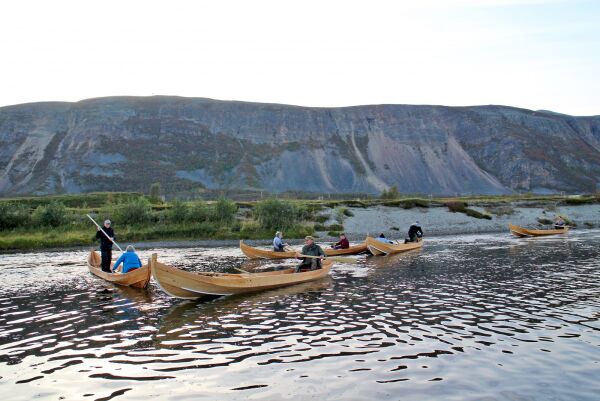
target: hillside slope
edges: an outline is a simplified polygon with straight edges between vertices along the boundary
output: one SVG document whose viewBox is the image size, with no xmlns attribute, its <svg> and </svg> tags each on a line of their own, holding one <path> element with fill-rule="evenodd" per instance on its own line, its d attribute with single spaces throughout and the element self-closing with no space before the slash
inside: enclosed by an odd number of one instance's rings
<svg viewBox="0 0 600 401">
<path fill-rule="evenodd" d="M 555 192 L 588 192 L 597 190 L 600 179 L 600 117 L 579 117 L 498 106 L 458 107 L 395 105 L 381 105 L 338 108 L 315 108 L 176 97 L 108 97 L 72 103 L 58 102 L 24 104 L 0 108 L 0 195 L 16 194 L 99 191 L 103 190 L 146 191 L 152 182 L 160 182 L 166 192 L 172 193 L 198 186 L 213 188 L 259 189 L 277 192 L 296 190 L 319 192 L 363 192 L 376 193 L 395 184 L 401 192 L 442 194 L 471 193 L 493 194 L 517 191 Z"/>
</svg>

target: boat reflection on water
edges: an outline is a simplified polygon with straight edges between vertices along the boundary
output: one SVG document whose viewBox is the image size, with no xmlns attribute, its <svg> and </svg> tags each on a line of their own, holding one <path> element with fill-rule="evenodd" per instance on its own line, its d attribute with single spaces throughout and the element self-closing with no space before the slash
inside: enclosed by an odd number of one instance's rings
<svg viewBox="0 0 600 401">
<path fill-rule="evenodd" d="M 219 328 L 209 323 L 214 320 L 220 320 L 227 315 L 237 316 L 236 322 L 240 323 L 239 315 L 246 311 L 250 311 L 267 305 L 286 304 L 299 301 L 297 297 L 302 297 L 302 301 L 318 298 L 324 290 L 328 290 L 332 284 L 332 280 L 329 276 L 318 280 L 254 293 L 240 294 L 221 297 L 217 296 L 198 300 L 190 300 L 176 301 L 161 318 L 158 329 L 153 339 L 154 346 L 158 348 L 169 348 L 174 345 L 169 343 L 170 341 L 188 339 L 195 337 L 211 337 L 207 335 L 211 330 L 193 331 L 201 328 L 205 329 L 212 326 L 217 332 Z M 250 313 L 245 323 L 252 324 L 253 317 Z M 259 316 L 259 322 L 253 322 L 256 324 L 267 318 Z"/>
<path fill-rule="evenodd" d="M 418 249 L 407 251 L 402 253 L 392 254 L 377 257 L 373 256 L 367 256 L 365 266 L 368 268 L 386 268 L 390 267 L 397 268 L 407 266 L 415 261 L 423 252 L 423 248 L 418 248 Z"/>
</svg>

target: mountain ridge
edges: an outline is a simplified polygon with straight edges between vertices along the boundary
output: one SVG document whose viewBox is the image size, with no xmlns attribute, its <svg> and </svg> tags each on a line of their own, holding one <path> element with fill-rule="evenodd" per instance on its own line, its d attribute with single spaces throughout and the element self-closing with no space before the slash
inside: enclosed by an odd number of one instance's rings
<svg viewBox="0 0 600 401">
<path fill-rule="evenodd" d="M 167 193 L 175 194 L 196 187 L 285 191 L 377 193 L 395 184 L 401 192 L 455 195 L 459 193 L 501 194 L 516 191 L 552 192 L 594 192 L 600 183 L 600 116 L 576 117 L 553 112 L 528 110 L 509 106 L 373 105 L 337 107 L 314 107 L 168 96 L 137 97 L 120 96 L 88 99 L 77 102 L 42 102 L 0 107 L 0 195 L 121 190 L 147 191 L 151 183 L 160 182 Z"/>
</svg>

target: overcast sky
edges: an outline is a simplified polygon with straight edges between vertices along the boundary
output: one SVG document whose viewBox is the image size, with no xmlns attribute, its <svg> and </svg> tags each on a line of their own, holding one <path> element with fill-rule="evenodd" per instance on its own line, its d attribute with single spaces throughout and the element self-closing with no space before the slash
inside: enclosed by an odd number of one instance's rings
<svg viewBox="0 0 600 401">
<path fill-rule="evenodd" d="M 111 1 L 39 1 L 17 0 L 0 2 L 0 105 L 49 100 L 75 101 L 92 97 L 119 95 L 173 95 L 318 106 L 338 106 L 387 103 L 460 105 L 501 104 L 581 115 L 600 115 L 600 1 L 519 0 L 311 1 L 227 1 Z"/>
</svg>

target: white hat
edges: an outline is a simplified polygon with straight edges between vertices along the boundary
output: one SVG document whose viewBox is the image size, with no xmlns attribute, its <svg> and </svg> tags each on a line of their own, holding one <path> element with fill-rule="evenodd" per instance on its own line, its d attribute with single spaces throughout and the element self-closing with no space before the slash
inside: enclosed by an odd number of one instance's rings
<svg viewBox="0 0 600 401">
<path fill-rule="evenodd" d="M 111 225 L 111 221 L 108 219 L 104 221 L 104 224 L 107 225 Z"/>
</svg>

